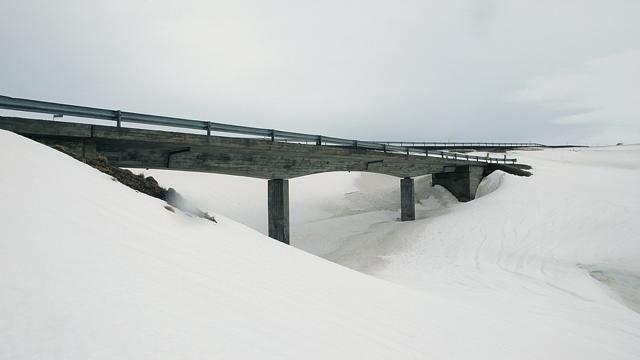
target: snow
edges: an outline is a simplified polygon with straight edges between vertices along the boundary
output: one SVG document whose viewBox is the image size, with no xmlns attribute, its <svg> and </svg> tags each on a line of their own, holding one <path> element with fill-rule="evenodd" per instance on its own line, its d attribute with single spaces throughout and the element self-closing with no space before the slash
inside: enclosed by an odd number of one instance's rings
<svg viewBox="0 0 640 360">
<path fill-rule="evenodd" d="M 495 172 L 481 184 L 480 199 L 460 204 L 442 187 L 430 188 L 428 176 L 417 180 L 419 221 L 398 223 L 399 179 L 373 174 L 323 174 L 290 180 L 293 247 L 284 245 L 263 236 L 266 222 L 266 182 L 259 180 L 210 174 L 149 171 L 163 185 L 173 187 L 218 218 L 218 223 L 167 211 L 162 202 L 122 186 L 105 175 L 54 150 L 11 133 L 0 131 L 0 142 L 7 151 L 0 153 L 0 236 L 0 359 L 224 358 L 229 359 L 428 359 L 637 359 L 640 352 L 640 317 L 629 304 L 636 304 L 639 248 L 638 237 L 640 147 L 520 152 L 514 155 L 534 166 L 534 177 L 524 179 Z"/>
</svg>

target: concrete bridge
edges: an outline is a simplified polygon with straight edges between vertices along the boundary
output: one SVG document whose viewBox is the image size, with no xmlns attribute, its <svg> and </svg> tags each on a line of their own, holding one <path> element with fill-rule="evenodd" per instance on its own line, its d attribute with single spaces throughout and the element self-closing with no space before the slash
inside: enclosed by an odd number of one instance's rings
<svg viewBox="0 0 640 360">
<path fill-rule="evenodd" d="M 415 220 L 414 177 L 432 173 L 433 185 L 442 185 L 461 201 L 474 200 L 477 187 L 483 177 L 498 169 L 518 176 L 529 176 L 529 166 L 517 163 L 515 159 L 479 157 L 442 151 L 435 151 L 328 137 L 199 121 L 51 103 L 0 96 L 0 108 L 23 111 L 75 116 L 114 121 L 115 126 L 9 117 L 0 117 L 0 129 L 9 130 L 50 146 L 60 145 L 81 157 L 90 158 L 100 155 L 106 157 L 111 164 L 119 167 L 165 169 L 216 173 L 268 179 L 268 220 L 269 236 L 289 244 L 289 202 L 288 179 L 317 173 L 337 171 L 360 171 L 380 173 L 400 178 L 401 196 L 401 221 Z M 173 130 L 182 129 L 200 130 L 203 134 L 124 127 L 122 123 L 141 123 L 169 127 Z M 235 137 L 221 136 L 223 133 L 235 133 Z"/>
</svg>

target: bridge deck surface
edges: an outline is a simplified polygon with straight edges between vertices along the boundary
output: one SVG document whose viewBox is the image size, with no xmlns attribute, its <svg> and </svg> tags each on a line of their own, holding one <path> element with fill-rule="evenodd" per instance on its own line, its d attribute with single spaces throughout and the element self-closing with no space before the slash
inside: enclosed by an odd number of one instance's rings
<svg viewBox="0 0 640 360">
<path fill-rule="evenodd" d="M 430 156 L 410 155 L 357 148 L 277 142 L 263 139 L 209 136 L 168 131 L 152 130 L 8 117 L 0 117 L 0 128 L 14 132 L 48 145 L 61 145 L 76 153 L 85 155 L 89 152 L 96 152 L 108 159 L 110 163 L 116 166 L 208 172 L 268 179 L 285 179 L 318 173 L 337 171 L 363 171 L 379 173 L 403 178 L 438 173 L 454 171 L 457 166 L 471 165 L 484 167 L 490 170 L 498 169 L 517 175 L 529 176 L 528 166 L 523 164 L 498 164 Z"/>
</svg>

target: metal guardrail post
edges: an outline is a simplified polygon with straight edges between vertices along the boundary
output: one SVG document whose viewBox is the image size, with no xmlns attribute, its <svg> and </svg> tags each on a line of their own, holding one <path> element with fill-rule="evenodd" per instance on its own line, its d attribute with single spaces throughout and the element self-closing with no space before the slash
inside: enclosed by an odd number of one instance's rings
<svg viewBox="0 0 640 360">
<path fill-rule="evenodd" d="M 211 122 L 207 122 L 207 136 L 211 136 Z"/>
<path fill-rule="evenodd" d="M 116 113 L 116 123 L 118 128 L 120 128 L 122 124 L 122 115 L 120 110 L 117 110 Z"/>
</svg>

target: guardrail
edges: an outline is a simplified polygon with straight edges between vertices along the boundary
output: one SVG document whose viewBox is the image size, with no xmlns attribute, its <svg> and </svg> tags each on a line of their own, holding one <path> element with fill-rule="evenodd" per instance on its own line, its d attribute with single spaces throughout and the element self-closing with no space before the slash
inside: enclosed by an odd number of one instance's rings
<svg viewBox="0 0 640 360">
<path fill-rule="evenodd" d="M 259 137 L 278 142 L 314 143 L 315 145 L 342 146 L 410 155 L 420 155 L 460 161 L 469 161 L 487 163 L 496 163 L 515 164 L 518 159 L 504 157 L 500 158 L 468 155 L 438 150 L 425 150 L 407 146 L 401 146 L 379 142 L 354 140 L 325 136 L 284 131 L 219 123 L 207 121 L 145 114 L 123 111 L 48 102 L 4 96 L 0 96 L 0 109 L 37 113 L 53 114 L 55 118 L 62 115 L 85 118 L 113 121 L 117 127 L 122 127 L 123 123 L 131 123 L 197 130 L 205 132 L 210 137 L 214 132 Z"/>
<path fill-rule="evenodd" d="M 484 147 L 507 148 L 513 148 L 518 147 L 522 148 L 527 147 L 544 147 L 544 144 L 527 142 L 525 143 L 509 143 L 487 142 L 423 142 L 401 141 L 374 141 L 377 143 L 381 143 L 390 145 L 405 146 L 415 147 L 418 146 L 423 147 L 427 146 L 431 147 L 454 148 L 463 148 Z"/>
</svg>

